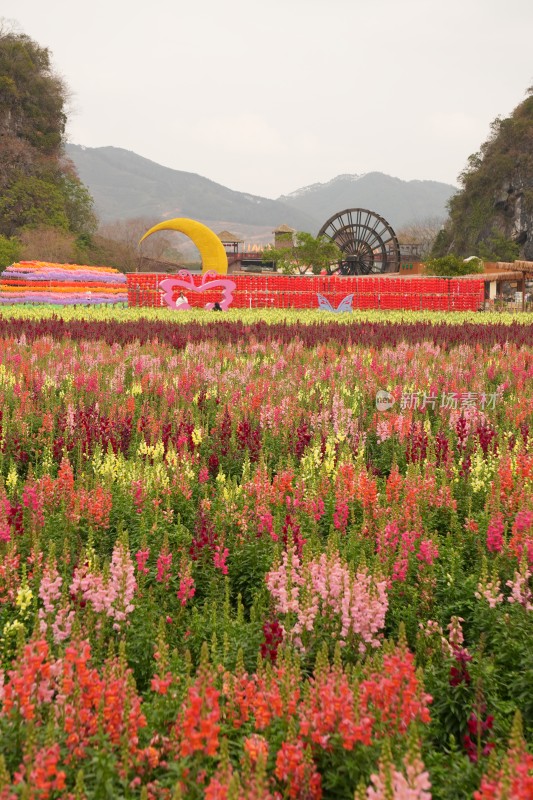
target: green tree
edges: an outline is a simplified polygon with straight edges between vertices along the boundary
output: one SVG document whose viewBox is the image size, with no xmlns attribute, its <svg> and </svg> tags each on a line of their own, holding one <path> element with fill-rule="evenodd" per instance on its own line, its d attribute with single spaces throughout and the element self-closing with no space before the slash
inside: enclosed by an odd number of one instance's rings
<svg viewBox="0 0 533 800">
<path fill-rule="evenodd" d="M 50 52 L 25 35 L 0 28 L 0 234 L 9 237 L 19 235 L 25 229 L 43 225 L 56 227 L 77 234 L 96 230 L 96 220 L 93 210 L 93 202 L 87 189 L 81 182 L 71 161 L 63 157 L 64 134 L 66 121 L 65 105 L 68 98 L 68 91 L 63 81 L 52 70 Z"/>
<path fill-rule="evenodd" d="M 67 168 L 58 175 L 58 187 L 63 197 L 64 207 L 68 222 L 68 227 L 71 232 L 78 234 L 90 234 L 95 232 L 97 227 L 97 219 L 93 209 L 94 201 L 87 188 L 79 179 L 70 161 Z"/>
<path fill-rule="evenodd" d="M 279 270 L 287 274 L 297 273 L 302 274 L 311 269 L 315 275 L 324 270 L 331 273 L 331 267 L 341 259 L 342 253 L 335 243 L 325 237 L 314 237 L 308 232 L 297 232 L 295 239 L 295 243 L 292 247 L 282 248 L 266 247 L 262 260 L 274 262 Z"/>
<path fill-rule="evenodd" d="M 10 238 L 0 235 L 0 268 L 4 268 L 17 261 L 21 258 L 22 246 L 20 241 L 15 238 Z"/>
<path fill-rule="evenodd" d="M 2 192 L 0 196 L 0 231 L 8 236 L 13 236 L 25 228 L 46 224 L 68 230 L 68 220 L 65 209 L 64 200 L 58 187 L 38 177 L 25 177 L 21 176 Z"/>
<path fill-rule="evenodd" d="M 466 261 L 455 255 L 449 255 L 442 257 L 429 260 L 426 264 L 426 274 L 447 277 L 452 277 L 470 274 L 483 273 L 483 264 L 480 259 L 474 259 Z"/>
<path fill-rule="evenodd" d="M 451 233 L 449 227 L 443 227 L 438 233 L 433 244 L 430 254 L 430 258 L 434 259 L 444 257 L 449 250 L 452 242 Z"/>
<path fill-rule="evenodd" d="M 68 95 L 66 84 L 53 72 L 49 50 L 42 47 L 25 34 L 20 34 L 0 29 L 0 116 L 4 133 L 25 140 L 40 153 L 46 155 L 59 155 L 61 149 L 67 119 L 64 108 Z"/>
<path fill-rule="evenodd" d="M 504 236 L 496 230 L 493 230 L 492 234 L 484 241 L 479 244 L 478 251 L 483 260 L 494 262 L 500 261 L 505 262 L 512 262 L 519 258 L 520 248 L 518 244 Z"/>
</svg>

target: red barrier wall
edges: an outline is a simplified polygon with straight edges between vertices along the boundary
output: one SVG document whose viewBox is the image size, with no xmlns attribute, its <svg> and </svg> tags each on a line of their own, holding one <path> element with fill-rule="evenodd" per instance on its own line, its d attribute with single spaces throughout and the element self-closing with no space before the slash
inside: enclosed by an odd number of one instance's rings
<svg viewBox="0 0 533 800">
<path fill-rule="evenodd" d="M 484 281 L 475 279 L 464 280 L 433 277 L 369 276 L 287 276 L 273 274 L 269 275 L 227 275 L 236 285 L 232 307 L 243 308 L 318 308 L 317 294 L 322 293 L 335 309 L 346 295 L 354 293 L 352 305 L 354 309 L 459 310 L 477 310 L 484 302 Z M 159 307 L 164 305 L 162 293 L 158 288 L 160 281 L 173 277 L 166 274 L 146 273 L 127 273 L 128 301 L 130 306 L 148 306 Z M 185 291 L 189 304 L 196 307 L 204 307 L 206 303 L 220 300 L 220 289 L 198 293 Z M 201 276 L 195 275 L 195 284 L 200 284 Z"/>
</svg>

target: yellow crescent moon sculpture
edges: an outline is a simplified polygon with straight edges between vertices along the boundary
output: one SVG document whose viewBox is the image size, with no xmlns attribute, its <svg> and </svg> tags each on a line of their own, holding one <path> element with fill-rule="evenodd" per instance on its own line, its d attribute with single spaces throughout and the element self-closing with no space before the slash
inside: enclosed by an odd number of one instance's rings
<svg viewBox="0 0 533 800">
<path fill-rule="evenodd" d="M 221 241 L 216 234 L 200 222 L 185 218 L 175 218 L 160 223 L 149 229 L 140 239 L 139 244 L 151 234 L 161 230 L 173 230 L 183 233 L 191 239 L 200 252 L 202 260 L 202 272 L 213 271 L 223 275 L 227 274 L 228 268 L 227 254 Z"/>
</svg>

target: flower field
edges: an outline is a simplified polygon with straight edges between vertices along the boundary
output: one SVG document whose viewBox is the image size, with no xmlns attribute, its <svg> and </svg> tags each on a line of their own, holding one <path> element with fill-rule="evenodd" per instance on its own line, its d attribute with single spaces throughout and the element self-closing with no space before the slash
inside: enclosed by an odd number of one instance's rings
<svg viewBox="0 0 533 800">
<path fill-rule="evenodd" d="M 221 319 L 201 310 L 179 315 L 162 309 L 31 308 L 0 308 L 0 798 L 108 798 L 436 800 L 525 800 L 533 796 L 533 328 L 525 315 L 415 313 L 229 312 Z"/>
<path fill-rule="evenodd" d="M 32 261 L 25 261 L 10 265 L 0 274 L 0 305 L 26 304 L 73 305 L 115 304 L 128 302 L 126 275 L 114 268 Z"/>
</svg>

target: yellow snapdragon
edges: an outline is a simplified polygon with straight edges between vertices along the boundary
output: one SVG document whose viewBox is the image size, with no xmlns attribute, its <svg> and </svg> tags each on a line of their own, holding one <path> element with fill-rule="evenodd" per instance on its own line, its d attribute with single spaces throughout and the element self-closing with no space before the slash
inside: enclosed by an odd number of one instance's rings
<svg viewBox="0 0 533 800">
<path fill-rule="evenodd" d="M 192 432 L 191 437 L 193 442 L 195 446 L 197 446 L 201 443 L 202 439 L 202 432 L 200 428 L 195 427 Z"/>
<path fill-rule="evenodd" d="M 31 590 L 26 583 L 19 587 L 15 601 L 15 605 L 20 609 L 22 616 L 24 616 L 26 611 L 30 606 L 32 602 L 33 598 L 33 594 Z"/>
<path fill-rule="evenodd" d="M 8 474 L 6 480 L 6 485 L 9 491 L 13 491 L 16 486 L 18 482 L 18 473 L 15 464 L 11 463 Z"/>
</svg>

